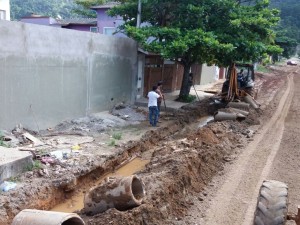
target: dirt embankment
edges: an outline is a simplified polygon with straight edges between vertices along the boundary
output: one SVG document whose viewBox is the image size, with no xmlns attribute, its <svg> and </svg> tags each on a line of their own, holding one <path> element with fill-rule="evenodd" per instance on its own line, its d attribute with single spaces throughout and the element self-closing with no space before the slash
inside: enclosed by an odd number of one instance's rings
<svg viewBox="0 0 300 225">
<path fill-rule="evenodd" d="M 99 224 L 196 224 L 192 221 L 199 221 L 201 215 L 197 213 L 191 215 L 190 209 L 201 206 L 207 199 L 207 186 L 215 175 L 221 174 L 226 164 L 231 164 L 238 156 L 252 139 L 252 137 L 260 122 L 268 118 L 270 111 L 266 106 L 274 104 L 274 108 L 277 103 L 272 102 L 278 88 L 283 86 L 285 77 L 276 71 L 272 74 L 261 74 L 259 81 L 261 85 L 259 94 L 263 110 L 259 112 L 251 110 L 249 118 L 242 122 L 221 122 L 211 123 L 204 127 L 198 127 L 199 119 L 212 113 L 215 109 L 211 104 L 211 100 L 189 105 L 175 113 L 167 114 L 164 118 L 169 120 L 164 122 L 161 127 L 147 132 L 139 141 L 133 141 L 118 147 L 115 155 L 105 158 L 96 155 L 91 161 L 86 159 L 84 164 L 66 172 L 64 176 L 42 177 L 36 173 L 28 172 L 21 177 L 22 187 L 1 196 L 0 201 L 0 224 L 8 224 L 20 210 L 27 208 L 50 209 L 64 199 L 74 194 L 88 184 L 92 184 L 96 178 L 111 171 L 123 162 L 135 155 L 151 160 L 144 170 L 137 174 L 146 184 L 146 196 L 143 204 L 139 207 L 123 212 L 112 209 L 92 217 L 85 216 L 84 213 L 80 213 L 88 225 Z M 70 191 L 66 192 L 66 187 L 69 188 L 70 184 L 74 184 Z M 187 220 L 187 216 L 192 217 Z M 253 127 L 250 125 L 258 125 Z"/>
</svg>

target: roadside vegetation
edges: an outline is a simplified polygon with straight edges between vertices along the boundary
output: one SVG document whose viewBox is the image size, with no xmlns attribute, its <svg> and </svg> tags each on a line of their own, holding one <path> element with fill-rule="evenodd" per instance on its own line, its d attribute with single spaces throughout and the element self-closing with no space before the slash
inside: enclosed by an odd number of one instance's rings
<svg viewBox="0 0 300 225">
<path fill-rule="evenodd" d="M 288 58 L 296 54 L 296 45 L 300 42 L 300 21 L 299 17 L 300 4 L 299 0 L 180 0 L 176 1 L 170 0 L 140 0 L 142 5 L 141 18 L 141 27 L 137 20 L 138 0 L 120 0 L 116 1 L 106 0 L 65 0 L 61 1 L 37 0 L 11 0 L 12 18 L 18 19 L 33 12 L 39 14 L 56 18 L 95 17 L 95 11 L 90 9 L 90 7 L 110 2 L 116 2 L 121 3 L 109 11 L 110 16 L 122 16 L 125 21 L 118 29 L 137 41 L 143 49 L 160 55 L 165 59 L 176 61 L 184 67 L 183 78 L 179 95 L 179 100 L 186 101 L 189 97 L 188 77 L 191 65 L 195 63 L 221 66 L 227 67 L 236 62 L 261 62 L 271 56 L 275 62 L 282 57 Z"/>
</svg>

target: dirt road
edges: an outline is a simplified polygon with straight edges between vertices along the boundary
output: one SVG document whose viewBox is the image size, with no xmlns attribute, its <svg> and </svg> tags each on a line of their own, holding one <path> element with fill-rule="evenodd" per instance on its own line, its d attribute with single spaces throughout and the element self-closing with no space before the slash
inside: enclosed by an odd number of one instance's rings
<svg viewBox="0 0 300 225">
<path fill-rule="evenodd" d="M 300 168 L 299 164 L 300 154 L 298 148 L 300 141 L 297 135 L 300 131 L 300 127 L 297 122 L 299 113 L 300 103 L 300 91 L 297 87 L 300 83 L 300 74 L 296 68 L 289 68 L 291 72 L 287 75 L 287 82 L 286 89 L 279 92 L 280 101 L 277 108 L 269 112 L 271 116 L 270 120 L 264 125 L 254 137 L 253 140 L 234 163 L 228 168 L 228 173 L 217 181 L 219 187 L 211 202 L 209 207 L 204 216 L 204 224 L 209 225 L 230 225 L 248 225 L 253 224 L 253 217 L 257 201 L 258 192 L 263 180 L 268 179 L 274 179 L 283 181 L 289 184 L 290 192 L 290 206 L 291 210 L 295 211 L 295 205 L 300 202 L 300 178 L 297 174 Z"/>
<path fill-rule="evenodd" d="M 146 126 L 147 120 L 138 126 L 120 129 L 124 134 L 122 141 L 110 147 L 102 144 L 114 132 L 99 133 L 101 118 L 94 118 L 83 125 L 91 131 L 87 135 L 95 134 L 95 141 L 81 145 L 82 156 L 75 159 L 80 163 L 75 164 L 71 158 L 72 165 L 67 161 L 61 165 L 46 165 L 33 171 L 28 171 L 18 178 L 19 187 L 10 192 L 2 193 L 0 200 L 0 225 L 8 225 L 19 211 L 26 208 L 44 209 L 48 210 L 59 204 L 77 197 L 81 193 L 85 193 L 96 184 L 97 180 L 109 172 L 114 172 L 120 165 L 133 158 L 138 157 L 147 161 L 146 167 L 135 174 L 145 182 L 146 195 L 141 206 L 125 211 L 110 209 L 105 212 L 92 216 L 86 215 L 84 208 L 77 212 L 83 218 L 87 225 L 134 225 L 139 224 L 154 225 L 248 225 L 252 224 L 259 189 L 264 179 L 275 179 L 289 184 L 290 204 L 289 211 L 296 212 L 296 205 L 300 204 L 300 176 L 296 176 L 300 169 L 300 152 L 298 152 L 300 127 L 297 122 L 300 109 L 300 90 L 296 87 L 300 86 L 300 67 L 276 66 L 268 73 L 258 74 L 256 82 L 260 90 L 258 101 L 262 104 L 260 112 L 250 108 L 249 116 L 243 121 L 225 121 L 208 123 L 217 108 L 213 99 L 207 99 L 187 105 L 176 111 L 163 114 L 161 126 L 154 129 Z M 43 174 L 44 169 L 49 174 Z"/>
</svg>

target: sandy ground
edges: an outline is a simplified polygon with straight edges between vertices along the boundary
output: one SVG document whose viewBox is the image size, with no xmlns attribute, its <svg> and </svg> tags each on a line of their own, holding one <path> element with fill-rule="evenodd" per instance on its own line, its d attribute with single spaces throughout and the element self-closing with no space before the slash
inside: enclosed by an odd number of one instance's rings
<svg viewBox="0 0 300 225">
<path fill-rule="evenodd" d="M 300 199 L 297 173 L 300 168 L 299 164 L 300 154 L 296 149 L 299 145 L 297 135 L 300 130 L 297 120 L 300 92 L 297 88 L 300 82 L 300 73 L 296 71 L 299 67 L 281 66 L 272 68 L 271 73 L 259 73 L 257 81 L 259 91 L 258 100 L 261 104 L 261 110 L 257 111 L 250 109 L 250 116 L 243 122 L 231 121 L 215 122 L 202 126 L 215 109 L 211 104 L 214 99 L 209 99 L 186 106 L 176 112 L 164 114 L 159 128 L 147 127 L 147 121 L 115 128 L 110 123 L 122 123 L 112 118 L 104 123 L 112 130 L 103 127 L 103 118 L 98 117 L 90 118 L 68 124 L 61 124 L 60 128 L 65 131 L 78 132 L 85 137 L 93 137 L 93 141 L 81 144 L 83 154 L 74 165 L 62 165 L 59 173 L 57 167 L 46 166 L 48 175 L 42 174 L 40 170 L 27 172 L 19 178 L 19 189 L 3 194 L 0 199 L 0 225 L 6 225 L 21 209 L 28 208 L 49 209 L 84 188 L 92 187 L 96 178 L 112 170 L 127 159 L 136 156 L 149 161 L 145 168 L 136 174 L 145 182 L 146 196 L 141 206 L 125 211 L 110 209 L 103 213 L 92 216 L 86 216 L 84 210 L 78 211 L 87 225 L 110 224 L 144 224 L 154 224 L 161 225 L 170 224 L 181 225 L 188 224 L 219 225 L 245 225 L 252 224 L 259 189 L 263 179 L 275 179 L 289 183 L 290 194 L 290 211 L 295 212 Z M 65 140 L 71 135 L 46 138 L 49 143 L 64 144 L 60 147 L 71 147 L 74 142 Z M 123 138 L 113 146 L 107 146 L 115 132 L 122 132 Z M 73 180 L 77 181 L 71 189 L 68 185 Z M 127 110 L 120 117 L 126 116 Z M 66 191 L 66 184 L 70 190 Z M 87 125 L 82 127 L 82 122 Z"/>
</svg>

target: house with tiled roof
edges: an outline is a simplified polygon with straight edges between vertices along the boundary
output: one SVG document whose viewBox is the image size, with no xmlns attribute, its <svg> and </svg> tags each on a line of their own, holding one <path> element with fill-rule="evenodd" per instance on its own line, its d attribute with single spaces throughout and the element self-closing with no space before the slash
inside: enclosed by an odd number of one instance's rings
<svg viewBox="0 0 300 225">
<path fill-rule="evenodd" d="M 22 22 L 35 24 L 44 25 L 55 27 L 70 29 L 78 30 L 79 31 L 83 31 L 98 32 L 97 23 L 97 19 L 95 18 L 81 18 L 61 19 L 55 19 L 51 17 L 47 16 L 43 16 L 34 14 L 30 14 L 29 16 L 22 17 L 20 21 Z"/>
</svg>

